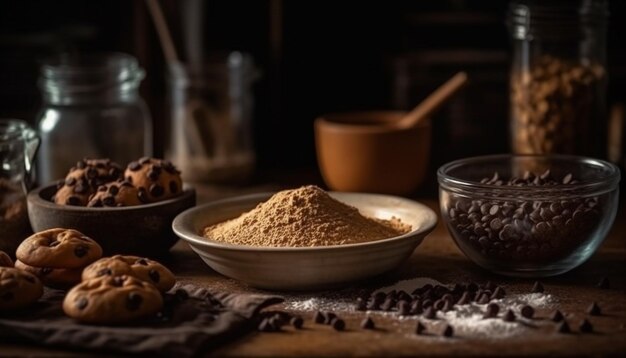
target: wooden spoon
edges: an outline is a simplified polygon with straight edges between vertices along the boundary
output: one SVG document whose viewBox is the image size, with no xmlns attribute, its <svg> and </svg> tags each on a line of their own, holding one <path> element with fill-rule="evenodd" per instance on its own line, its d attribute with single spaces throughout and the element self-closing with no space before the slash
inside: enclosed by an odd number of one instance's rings
<svg viewBox="0 0 626 358">
<path fill-rule="evenodd" d="M 438 88 L 419 104 L 410 112 L 405 116 L 394 124 L 394 126 L 405 129 L 415 127 L 419 125 L 424 120 L 431 117 L 432 115 L 467 83 L 467 74 L 464 72 L 459 72 Z"/>
</svg>

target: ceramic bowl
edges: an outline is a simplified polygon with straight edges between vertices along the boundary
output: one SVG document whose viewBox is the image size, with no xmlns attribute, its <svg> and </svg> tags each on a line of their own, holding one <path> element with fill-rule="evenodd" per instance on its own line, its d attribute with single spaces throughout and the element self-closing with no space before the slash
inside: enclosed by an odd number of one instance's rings
<svg viewBox="0 0 626 358">
<path fill-rule="evenodd" d="M 56 184 L 35 189 L 28 194 L 27 201 L 29 218 L 32 228 L 36 232 L 52 228 L 68 228 L 75 229 L 96 240 L 103 248 L 105 255 L 120 254 L 131 254 L 141 256 L 155 257 L 164 254 L 175 244 L 178 239 L 171 229 L 171 223 L 175 216 L 185 210 L 195 205 L 196 199 L 195 190 L 185 184 L 183 194 L 177 197 L 159 202 L 137 206 L 106 208 L 96 208 L 58 205 L 50 200 L 56 191 Z"/>
<path fill-rule="evenodd" d="M 258 288 L 273 290 L 317 290 L 338 287 L 386 272 L 397 267 L 411 255 L 414 250 L 435 227 L 437 220 L 436 214 L 425 205 L 406 199 L 385 195 L 330 192 L 333 198 L 357 208 L 366 216 L 384 219 L 390 219 L 393 215 L 414 228 L 411 232 L 397 237 L 364 243 L 319 247 L 291 248 L 280 248 L 233 245 L 204 238 L 201 234 L 204 227 L 234 218 L 254 208 L 258 204 L 270 198 L 274 194 L 266 193 L 239 197 L 213 202 L 190 209 L 177 216 L 172 225 L 175 233 L 189 244 L 194 251 L 214 270 L 228 277 L 236 279 Z"/>
<path fill-rule="evenodd" d="M 424 180 L 429 161 L 431 134 L 431 121 L 426 121 L 414 128 L 398 128 L 390 125 L 404 116 L 406 112 L 396 111 L 369 111 L 367 112 L 349 112 L 324 115 L 315 121 L 315 141 L 318 164 L 325 182 L 331 190 L 357 192 L 369 192 L 389 194 L 408 194 L 416 190 Z"/>
</svg>

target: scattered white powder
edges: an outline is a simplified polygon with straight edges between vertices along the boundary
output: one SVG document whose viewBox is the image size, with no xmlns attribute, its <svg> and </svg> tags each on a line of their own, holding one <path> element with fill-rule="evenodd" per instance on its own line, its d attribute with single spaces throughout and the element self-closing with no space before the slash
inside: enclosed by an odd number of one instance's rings
<svg viewBox="0 0 626 358">
<path fill-rule="evenodd" d="M 552 308 L 558 302 L 551 294 L 538 293 L 516 294 L 507 293 L 506 298 L 490 301 L 500 305 L 499 318 L 484 319 L 483 316 L 487 306 L 473 303 L 466 305 L 455 305 L 453 310 L 447 312 L 437 311 L 437 320 L 423 320 L 430 324 L 439 327 L 446 323 L 452 325 L 455 331 L 455 336 L 462 337 L 486 339 L 498 339 L 510 337 L 523 333 L 530 328 L 526 326 L 546 325 L 551 323 L 535 320 L 531 320 L 521 317 L 520 310 L 525 305 L 529 305 L 536 309 Z M 355 306 L 354 294 L 350 295 L 347 290 L 319 294 L 315 297 L 305 296 L 298 296 L 286 297 L 285 309 L 302 312 L 327 311 L 338 313 L 357 313 Z M 412 279 L 400 281 L 393 285 L 377 289 L 372 293 L 398 291 L 402 290 L 410 294 L 414 290 L 427 284 L 436 285 L 443 285 L 438 281 L 424 276 Z M 389 312 L 381 311 L 368 311 L 367 314 L 373 317 L 393 317 L 398 321 L 416 321 L 423 318 L 419 316 L 400 316 L 394 311 Z M 516 322 L 504 322 L 501 317 L 510 308 L 516 315 Z M 407 336 L 418 337 L 411 332 L 407 332 Z"/>
</svg>

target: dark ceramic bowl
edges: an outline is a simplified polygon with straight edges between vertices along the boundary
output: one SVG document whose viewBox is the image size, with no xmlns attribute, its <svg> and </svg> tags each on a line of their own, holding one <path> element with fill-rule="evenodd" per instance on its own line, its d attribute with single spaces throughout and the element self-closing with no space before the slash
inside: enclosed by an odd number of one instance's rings
<svg viewBox="0 0 626 358">
<path fill-rule="evenodd" d="M 50 200 L 56 191 L 56 184 L 36 189 L 29 193 L 27 199 L 29 219 L 32 227 L 35 232 L 53 228 L 62 228 L 75 229 L 96 240 L 103 248 L 105 255 L 120 254 L 128 254 L 153 257 L 165 254 L 178 240 L 171 227 L 172 220 L 180 213 L 196 204 L 196 194 L 194 189 L 185 184 L 182 196 L 155 203 L 138 206 L 107 208 L 97 208 L 58 205 Z"/>
</svg>

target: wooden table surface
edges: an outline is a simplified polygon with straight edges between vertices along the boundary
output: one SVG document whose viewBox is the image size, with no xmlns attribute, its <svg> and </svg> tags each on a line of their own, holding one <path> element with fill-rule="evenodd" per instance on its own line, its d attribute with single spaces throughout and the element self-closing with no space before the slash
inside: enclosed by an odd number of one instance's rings
<svg viewBox="0 0 626 358">
<path fill-rule="evenodd" d="M 578 322 L 585 317 L 585 310 L 592 301 L 599 302 L 604 312 L 603 316 L 590 318 L 595 330 L 593 334 L 560 334 L 555 332 L 555 325 L 545 320 L 553 309 L 538 310 L 536 314 L 542 324 L 521 329 L 520 334 L 507 338 L 473 338 L 464 334 L 451 339 L 432 336 L 417 336 L 413 334 L 416 320 L 400 320 L 392 315 L 374 315 L 378 330 L 366 331 L 359 328 L 359 323 L 366 314 L 362 312 L 339 313 L 347 322 L 346 332 L 335 332 L 330 327 L 312 323 L 313 311 L 298 311 L 305 319 L 305 329 L 298 331 L 288 328 L 279 333 L 254 333 L 223 345 L 211 354 L 219 356 L 343 356 L 349 355 L 370 356 L 393 355 L 586 355 L 626 355 L 626 236 L 626 216 L 622 210 L 618 216 L 609 237 L 590 260 L 573 271 L 557 277 L 542 279 L 548 293 L 558 300 L 556 306 L 564 312 L 573 329 L 577 331 Z M 293 303 L 317 297 L 333 297 L 339 301 L 360 291 L 392 284 L 396 281 L 418 277 L 430 277 L 445 283 L 469 281 L 484 282 L 488 280 L 504 286 L 508 294 L 527 293 L 535 280 L 515 279 L 493 275 L 481 269 L 464 257 L 440 222 L 435 230 L 415 251 L 411 258 L 397 270 L 354 287 L 330 293 L 285 294 L 287 301 L 271 309 L 282 309 L 293 307 Z M 178 275 L 178 280 L 237 292 L 261 292 L 224 277 L 210 269 L 183 243 L 179 242 L 173 249 L 167 264 Z M 0 343 L 0 356 L 39 356 L 46 357 L 69 356 L 94 356 L 90 354 L 60 350 Z M 241 193 L 241 189 L 230 191 L 199 191 L 200 202 L 216 197 Z M 610 279 L 611 290 L 599 290 L 595 285 L 603 275 Z M 437 331 L 443 322 L 428 322 L 430 331 Z M 431 199 L 423 201 L 438 212 L 436 201 Z M 246 190 L 257 191 L 274 187 L 256 188 Z"/>
</svg>

